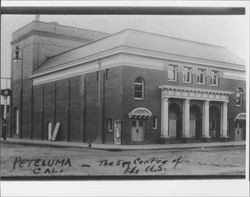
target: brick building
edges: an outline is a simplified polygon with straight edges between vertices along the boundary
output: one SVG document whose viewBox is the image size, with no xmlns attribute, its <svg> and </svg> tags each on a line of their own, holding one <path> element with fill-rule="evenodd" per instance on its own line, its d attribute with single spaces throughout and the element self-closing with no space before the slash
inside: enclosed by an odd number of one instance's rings
<svg viewBox="0 0 250 197">
<path fill-rule="evenodd" d="M 34 21 L 13 33 L 12 43 L 12 54 L 18 56 L 12 62 L 12 87 L 13 91 L 12 104 L 12 122 L 10 136 L 14 137 L 49 140 L 53 134 L 57 141 L 73 141 L 93 143 L 122 144 L 189 142 L 228 140 L 245 140 L 246 130 L 245 126 L 246 98 L 245 62 L 223 47 L 155 34 L 129 29 L 110 35 L 106 33 L 64 26 L 56 23 L 49 23 Z"/>
</svg>

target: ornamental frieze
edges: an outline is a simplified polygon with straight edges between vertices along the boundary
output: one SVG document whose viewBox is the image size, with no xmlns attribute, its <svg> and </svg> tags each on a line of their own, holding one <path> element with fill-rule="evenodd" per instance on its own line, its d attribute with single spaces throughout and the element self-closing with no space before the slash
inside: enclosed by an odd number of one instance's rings
<svg viewBox="0 0 250 197">
<path fill-rule="evenodd" d="M 223 91 L 206 89 L 190 88 L 178 86 L 171 86 L 168 85 L 164 86 L 160 86 L 160 88 L 162 91 L 162 98 L 178 98 L 187 99 L 202 100 L 219 101 L 228 102 L 228 96 L 232 94 L 233 94 L 233 92 L 227 91 Z"/>
</svg>

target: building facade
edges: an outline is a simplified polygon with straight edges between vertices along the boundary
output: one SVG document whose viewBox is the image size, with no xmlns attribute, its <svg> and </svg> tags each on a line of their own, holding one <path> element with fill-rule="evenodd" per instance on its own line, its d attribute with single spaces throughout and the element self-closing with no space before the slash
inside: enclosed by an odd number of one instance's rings
<svg viewBox="0 0 250 197">
<path fill-rule="evenodd" d="M 124 144 L 169 143 L 211 141 L 245 140 L 246 132 L 245 122 L 246 110 L 246 95 L 245 62 L 223 47 L 217 46 L 129 29 L 110 35 L 105 33 L 63 26 L 55 23 L 46 23 L 38 21 L 34 21 L 13 33 L 12 46 L 12 54 L 18 56 L 12 63 L 13 78 L 12 87 L 13 91 L 12 104 L 12 122 L 10 135 L 14 137 L 35 139 L 84 142 L 91 143 Z M 17 45 L 20 50 L 16 53 Z"/>
</svg>

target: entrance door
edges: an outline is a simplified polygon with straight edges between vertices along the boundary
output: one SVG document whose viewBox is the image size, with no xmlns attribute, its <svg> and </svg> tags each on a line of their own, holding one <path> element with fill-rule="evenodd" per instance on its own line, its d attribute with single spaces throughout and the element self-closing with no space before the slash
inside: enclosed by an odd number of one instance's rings
<svg viewBox="0 0 250 197">
<path fill-rule="evenodd" d="M 211 122 L 210 120 L 210 132 L 209 133 L 211 137 L 216 138 L 217 136 L 217 121 L 216 120 L 212 120 Z"/>
<path fill-rule="evenodd" d="M 190 131 L 191 137 L 195 137 L 196 135 L 196 120 L 190 120 Z"/>
<path fill-rule="evenodd" d="M 238 121 L 237 125 L 235 129 L 235 141 L 239 141 L 243 140 L 243 125 L 241 121 Z"/>
<path fill-rule="evenodd" d="M 144 124 L 145 124 L 143 120 L 132 120 L 131 136 L 131 141 L 137 142 L 141 142 L 144 141 Z"/>
<path fill-rule="evenodd" d="M 169 136 L 172 137 L 176 137 L 177 129 L 177 122 L 176 124 L 177 121 L 173 119 L 170 119 L 169 122 Z"/>
</svg>

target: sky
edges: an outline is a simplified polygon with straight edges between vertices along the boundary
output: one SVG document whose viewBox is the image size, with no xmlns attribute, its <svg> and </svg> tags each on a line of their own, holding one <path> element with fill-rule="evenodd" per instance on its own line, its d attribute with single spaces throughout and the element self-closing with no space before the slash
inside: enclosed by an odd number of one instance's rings
<svg viewBox="0 0 250 197">
<path fill-rule="evenodd" d="M 224 46 L 236 55 L 244 60 L 247 58 L 247 50 L 248 44 L 247 40 L 248 32 L 248 18 L 244 15 L 202 15 L 198 16 L 186 15 L 142 15 L 40 15 L 40 20 L 46 22 L 50 22 L 54 21 L 60 24 L 105 32 L 111 33 L 115 33 L 128 28 L 136 29 L 159 34 L 185 39 L 217 45 Z M 10 75 L 11 56 L 10 51 L 11 34 L 18 29 L 35 19 L 35 15 L 2 15 L 1 20 L 1 77 L 9 77 Z M 2 86 L 5 85 L 2 81 Z"/>
</svg>

